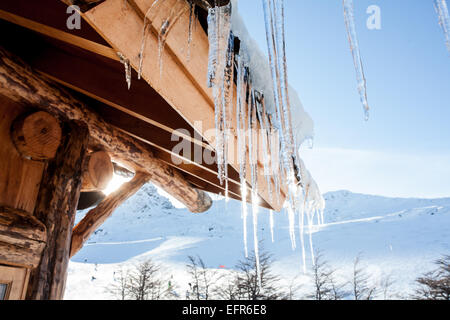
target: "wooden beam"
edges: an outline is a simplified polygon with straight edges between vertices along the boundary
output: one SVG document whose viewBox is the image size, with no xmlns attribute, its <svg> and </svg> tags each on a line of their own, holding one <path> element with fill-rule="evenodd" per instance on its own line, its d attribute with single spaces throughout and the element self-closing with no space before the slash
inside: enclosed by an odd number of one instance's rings
<svg viewBox="0 0 450 320">
<path fill-rule="evenodd" d="M 18 265 L 30 268 L 34 268 L 38 266 L 42 251 L 45 246 L 47 237 L 45 225 L 32 215 L 22 210 L 4 206 L 0 206 L 0 263 Z"/>
<path fill-rule="evenodd" d="M 152 177 L 152 182 L 159 186 L 185 205 L 192 212 L 204 212 L 212 206 L 212 199 L 205 193 L 194 188 L 184 179 L 180 173 L 155 158 L 146 145 L 110 126 L 95 113 L 90 110 L 83 104 L 75 99 L 69 94 L 49 81 L 42 79 L 20 60 L 0 47 L 0 93 L 18 102 L 36 106 L 62 119 L 81 121 L 87 125 L 92 139 L 104 148 L 114 158 L 133 164 L 136 169 L 147 171 Z"/>
<path fill-rule="evenodd" d="M 83 124 L 71 122 L 63 129 L 64 135 L 64 140 L 54 160 L 49 163 L 43 179 L 34 215 L 47 226 L 47 243 L 44 249 L 39 266 L 31 272 L 31 281 L 28 290 L 28 298 L 34 300 L 58 300 L 63 298 L 65 287 L 70 250 L 70 242 L 81 186 L 81 176 L 89 141 L 89 131 Z"/>
<path fill-rule="evenodd" d="M 79 7 L 82 12 L 88 10 L 98 4 L 104 1 L 105 0 L 61 0 L 61 2 L 62 2 L 69 6 L 71 5 L 75 5 Z"/>
<path fill-rule="evenodd" d="M 86 216 L 77 224 L 73 231 L 71 245 L 70 257 L 72 257 L 82 248 L 84 244 L 89 238 L 113 213 L 116 208 L 117 208 L 138 191 L 145 184 L 150 180 L 150 176 L 146 173 L 138 172 L 131 181 L 122 185 L 119 189 L 108 196 L 95 208 L 88 212 Z"/>
<path fill-rule="evenodd" d="M 116 51 L 112 48 L 70 33 L 49 26 L 20 16 L 0 9 L 0 19 L 7 21 L 26 28 L 52 38 L 69 43 L 73 45 L 113 60 L 120 61 Z"/>
<path fill-rule="evenodd" d="M 0 241 L 7 242 L 17 245 L 23 245 L 22 241 L 29 240 L 46 243 L 46 229 L 45 225 L 32 215 L 22 210 L 0 205 Z M 11 239 L 11 241 L 7 241 L 7 237 Z"/>
</svg>

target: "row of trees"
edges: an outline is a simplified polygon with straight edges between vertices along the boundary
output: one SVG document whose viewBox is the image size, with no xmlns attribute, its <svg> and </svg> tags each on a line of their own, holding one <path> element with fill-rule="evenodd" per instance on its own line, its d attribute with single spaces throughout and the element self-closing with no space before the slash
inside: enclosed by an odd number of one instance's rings
<svg viewBox="0 0 450 320">
<path fill-rule="evenodd" d="M 220 271 L 208 268 L 204 261 L 199 257 L 189 256 L 186 267 L 189 278 L 188 289 L 184 296 L 178 292 L 179 288 L 162 270 L 161 266 L 149 260 L 137 265 L 132 269 L 126 270 L 122 269 L 115 273 L 115 283 L 107 289 L 119 299 L 128 300 L 164 300 L 168 299 L 209 300 L 215 299 L 228 300 L 290 300 L 299 299 L 322 300 L 342 300 L 346 299 L 363 300 L 400 298 L 392 296 L 391 290 L 394 282 L 391 276 L 384 276 L 376 281 L 371 276 L 362 262 L 360 254 L 354 261 L 352 273 L 348 278 L 343 280 L 337 276 L 336 270 L 331 267 L 322 254 L 316 254 L 310 283 L 305 290 L 305 284 L 299 285 L 296 278 L 292 280 L 290 284 L 283 286 L 280 278 L 272 271 L 273 259 L 271 255 L 266 252 L 261 252 L 260 259 L 261 279 L 257 275 L 255 254 L 241 260 L 232 271 Z M 436 270 L 425 274 L 416 280 L 417 288 L 413 294 L 403 299 L 450 300 L 450 255 L 436 261 Z"/>
</svg>

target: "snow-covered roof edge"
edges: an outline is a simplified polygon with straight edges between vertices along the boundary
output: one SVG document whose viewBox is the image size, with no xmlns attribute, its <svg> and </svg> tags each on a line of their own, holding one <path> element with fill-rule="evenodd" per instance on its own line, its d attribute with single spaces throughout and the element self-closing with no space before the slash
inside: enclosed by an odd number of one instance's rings
<svg viewBox="0 0 450 320">
<path fill-rule="evenodd" d="M 267 111 L 271 114 L 275 114 L 275 108 L 272 82 L 272 78 L 267 56 L 263 52 L 257 43 L 250 34 L 239 12 L 238 5 L 238 0 L 231 0 L 232 6 L 231 28 L 234 35 L 240 39 L 241 43 L 240 55 L 248 66 L 252 77 L 252 83 L 255 89 L 264 94 L 265 98 Z M 314 138 L 314 123 L 311 117 L 305 110 L 297 92 L 291 85 L 289 89 L 293 127 L 297 149 L 306 141 Z"/>
</svg>

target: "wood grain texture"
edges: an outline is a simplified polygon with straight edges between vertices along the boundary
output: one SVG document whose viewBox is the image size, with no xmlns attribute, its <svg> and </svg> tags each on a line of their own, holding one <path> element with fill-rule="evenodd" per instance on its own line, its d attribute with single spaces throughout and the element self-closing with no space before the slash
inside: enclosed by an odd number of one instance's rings
<svg viewBox="0 0 450 320">
<path fill-rule="evenodd" d="M 25 159 L 19 154 L 10 137 L 11 127 L 15 119 L 30 111 L 25 106 L 15 102 L 8 98 L 0 94 L 0 139 L 1 143 L 0 150 L 0 205 L 7 206 L 23 210 L 31 214 L 34 212 L 35 204 L 41 181 L 45 163 L 33 161 Z"/>
<path fill-rule="evenodd" d="M 50 162 L 43 178 L 35 211 L 35 216 L 45 224 L 47 229 L 47 244 L 43 251 L 42 258 L 38 267 L 32 271 L 30 285 L 28 289 L 28 298 L 35 300 L 58 300 L 63 298 L 65 287 L 70 250 L 70 242 L 81 186 L 81 176 L 89 141 L 89 130 L 81 123 L 71 122 L 64 127 L 64 140 L 54 160 Z"/>
<path fill-rule="evenodd" d="M 45 243 L 47 235 L 45 225 L 32 215 L 22 210 L 4 206 L 0 206 L 0 241 L 28 248 L 37 248 L 41 243 Z"/>
<path fill-rule="evenodd" d="M 11 138 L 19 153 L 25 158 L 39 161 L 42 160 L 47 160 L 54 157 L 61 141 L 61 129 L 57 119 L 45 112 L 40 111 L 20 118 L 15 121 L 12 127 Z"/>
<path fill-rule="evenodd" d="M 108 196 L 95 208 L 88 212 L 86 216 L 77 224 L 73 231 L 71 245 L 70 257 L 72 257 L 82 248 L 84 244 L 89 238 L 113 213 L 117 208 L 138 191 L 145 184 L 150 180 L 150 176 L 146 173 L 138 172 L 131 181 L 122 185 L 119 189 Z"/>
<path fill-rule="evenodd" d="M 62 119 L 81 121 L 87 125 L 92 139 L 104 148 L 114 158 L 121 160 L 125 163 L 133 163 L 136 169 L 147 171 L 152 177 L 152 182 L 165 190 L 185 205 L 192 212 L 205 212 L 212 206 L 212 199 L 205 193 L 196 189 L 186 181 L 180 173 L 154 157 L 148 146 L 110 126 L 95 113 L 90 110 L 83 104 L 75 99 L 69 94 L 49 81 L 43 79 L 17 58 L 0 47 L 0 93 L 20 103 L 31 104 L 48 112 Z"/>
</svg>

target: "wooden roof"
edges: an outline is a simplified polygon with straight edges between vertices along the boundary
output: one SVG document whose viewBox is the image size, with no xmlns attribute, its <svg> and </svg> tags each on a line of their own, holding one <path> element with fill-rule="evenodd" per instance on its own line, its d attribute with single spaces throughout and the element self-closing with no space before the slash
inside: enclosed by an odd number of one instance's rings
<svg viewBox="0 0 450 320">
<path fill-rule="evenodd" d="M 117 55 L 117 51 L 124 53 L 130 60 L 132 65 L 136 67 L 136 54 L 130 54 L 124 42 L 128 37 L 133 43 L 132 51 L 141 46 L 142 28 L 143 23 L 139 17 L 152 0 L 131 1 L 115 0 L 108 0 L 95 7 L 100 1 L 89 1 L 93 5 L 83 6 L 84 10 L 91 9 L 82 15 L 89 23 L 83 20 L 81 30 L 70 30 L 65 26 L 68 15 L 66 11 L 67 5 L 58 0 L 1 0 L 0 5 L 0 27 L 2 31 L 1 45 L 18 55 L 36 70 L 65 87 L 100 115 L 108 123 L 128 134 L 150 145 L 154 155 L 164 162 L 180 171 L 189 182 L 201 190 L 217 194 L 224 194 L 224 188 L 217 177 L 218 168 L 216 164 L 197 163 L 193 157 L 183 157 L 172 153 L 172 148 L 180 142 L 171 140 L 173 131 L 181 128 L 190 132 L 191 147 L 214 150 L 214 145 L 205 139 L 200 138 L 205 134 L 193 124 L 197 118 L 211 123 L 214 110 L 210 90 L 206 88 L 207 48 L 205 42 L 207 38 L 205 31 L 197 27 L 193 39 L 191 61 L 177 59 L 178 53 L 174 47 L 183 35 L 174 27 L 172 31 L 174 38 L 167 40 L 166 51 L 175 58 L 166 58 L 164 68 L 179 68 L 185 77 L 163 79 L 161 84 L 157 84 L 155 78 L 148 74 L 155 68 L 157 58 L 153 53 L 146 56 L 143 74 L 144 79 L 138 80 L 136 73 L 133 69 L 131 87 L 129 91 L 125 81 L 124 68 Z M 230 165 L 228 169 L 230 181 L 229 188 L 229 196 L 241 201 L 239 175 L 235 166 Z M 257 188 L 261 190 L 261 205 L 268 208 L 280 209 L 279 205 L 269 204 L 266 188 Z M 121 16 L 115 15 L 110 16 L 111 21 L 104 21 L 106 16 L 130 2 L 136 7 L 121 8 Z M 181 157 L 184 162 L 180 165 L 174 165 L 171 156 Z M 174 99 L 170 91 L 175 89 L 179 91 Z M 114 37 L 119 31 L 124 33 L 118 38 Z M 92 26 L 102 30 L 102 36 Z M 199 15 L 199 19 L 205 19 L 206 14 Z M 190 82 L 190 86 L 184 85 L 183 81 Z M 136 14 L 136 8 L 141 13 Z"/>
</svg>

